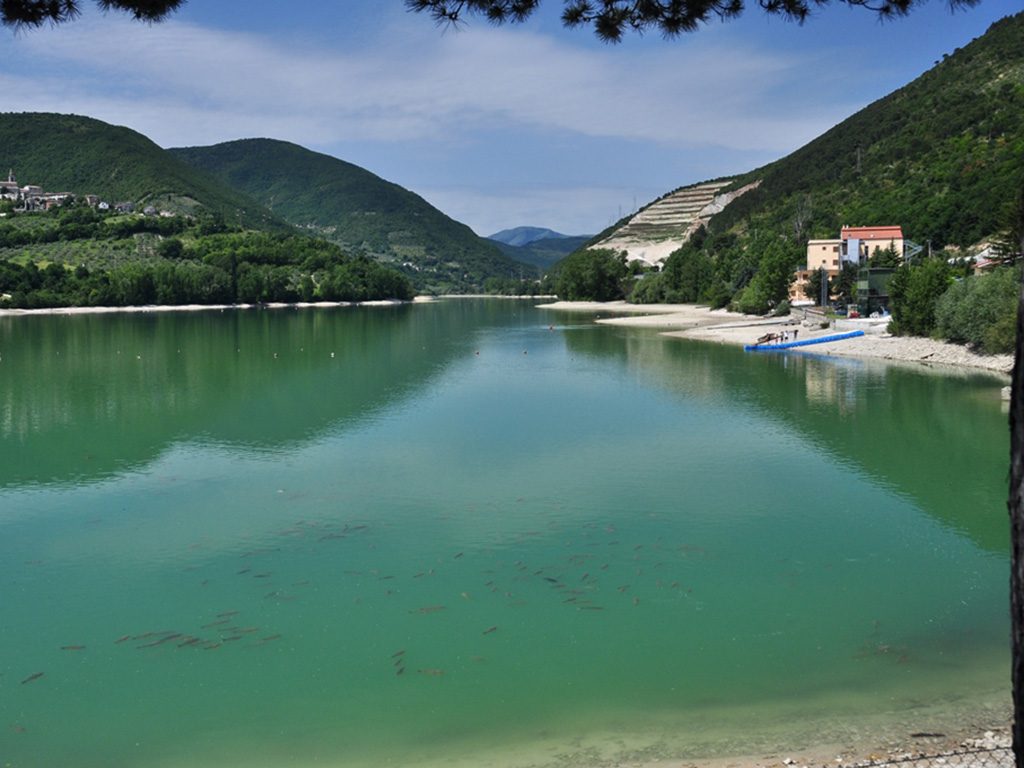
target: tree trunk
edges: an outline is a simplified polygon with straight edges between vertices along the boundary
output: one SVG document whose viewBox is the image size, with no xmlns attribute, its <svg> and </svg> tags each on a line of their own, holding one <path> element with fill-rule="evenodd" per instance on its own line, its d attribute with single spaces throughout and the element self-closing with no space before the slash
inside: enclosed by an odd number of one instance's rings
<svg viewBox="0 0 1024 768">
<path fill-rule="evenodd" d="M 1011 577 L 1012 665 L 1011 670 L 1014 708 L 1013 745 L 1017 768 L 1024 768 L 1024 551 L 1024 453 L 1024 281 L 1019 293 L 1015 358 L 1012 381 L 1010 412 L 1010 490 L 1008 502 L 1011 526 Z M 1022 250 L 1024 250 L 1024 237 L 1022 237 Z"/>
</svg>

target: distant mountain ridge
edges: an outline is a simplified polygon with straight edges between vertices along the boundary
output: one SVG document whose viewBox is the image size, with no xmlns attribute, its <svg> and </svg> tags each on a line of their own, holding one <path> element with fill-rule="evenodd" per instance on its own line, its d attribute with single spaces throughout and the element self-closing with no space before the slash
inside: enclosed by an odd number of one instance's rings
<svg viewBox="0 0 1024 768">
<path fill-rule="evenodd" d="M 47 191 L 71 192 L 78 196 L 96 194 L 108 202 L 128 201 L 178 213 L 196 214 L 204 212 L 223 218 L 225 222 L 259 230 L 288 231 L 292 228 L 254 200 L 174 157 L 138 132 L 83 116 L 48 113 L 2 113 L 0 117 L 0 162 L 5 179 L 9 168 L 14 171 L 20 184 L 42 185 Z"/>
<path fill-rule="evenodd" d="M 533 266 L 543 273 L 566 256 L 575 251 L 590 241 L 591 236 L 587 235 L 577 236 L 570 236 L 554 233 L 556 237 L 542 237 L 531 240 L 522 245 L 508 244 L 497 240 L 493 240 L 499 249 L 509 257 L 519 262 Z M 546 233 L 550 230 L 535 230 Z"/>
<path fill-rule="evenodd" d="M 546 228 L 527 226 L 521 226 L 504 230 L 488 236 L 487 239 L 513 246 L 525 246 L 538 240 L 571 238 L 575 236 L 562 234 Z"/>
<path fill-rule="evenodd" d="M 487 278 L 517 276 L 523 267 L 502 253 L 496 245 L 477 236 L 469 227 L 446 216 L 417 195 L 351 163 L 283 141 L 262 138 L 233 141 L 206 147 L 177 148 L 169 150 L 176 158 L 212 176 L 237 191 L 249 195 L 288 222 L 358 253 L 363 253 L 404 272 L 421 292 L 456 292 L 479 289 Z"/>
</svg>

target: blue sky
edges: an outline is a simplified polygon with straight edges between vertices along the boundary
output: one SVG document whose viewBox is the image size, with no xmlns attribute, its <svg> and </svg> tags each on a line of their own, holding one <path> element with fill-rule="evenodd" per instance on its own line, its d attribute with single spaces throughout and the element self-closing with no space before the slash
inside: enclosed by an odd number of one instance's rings
<svg viewBox="0 0 1024 768">
<path fill-rule="evenodd" d="M 977 7 L 952 13 L 944 2 L 929 2 L 905 18 L 881 23 L 867 10 L 836 6 L 820 9 L 803 27 L 765 14 L 753 2 L 741 19 L 712 25 L 668 42 L 656 34 L 630 37 L 617 46 L 598 42 L 588 29 L 565 30 L 557 20 L 562 0 L 547 0 L 526 24 L 496 27 L 477 19 L 457 31 L 438 29 L 427 16 L 407 13 L 401 0 L 289 0 L 191 0 L 170 21 L 150 27 L 90 9 L 75 23 L 16 33 L 0 29 L 0 108 L 9 111 L 75 112 L 139 130 L 164 147 L 209 144 L 239 138 L 262 136 L 284 139 L 352 162 L 412 190 L 482 235 L 518 225 L 544 226 L 569 234 L 595 233 L 624 214 L 678 186 L 748 170 L 787 154 L 863 107 L 925 72 L 934 62 L 983 33 L 993 21 L 1022 9 L 1020 0 L 983 0 Z"/>
</svg>

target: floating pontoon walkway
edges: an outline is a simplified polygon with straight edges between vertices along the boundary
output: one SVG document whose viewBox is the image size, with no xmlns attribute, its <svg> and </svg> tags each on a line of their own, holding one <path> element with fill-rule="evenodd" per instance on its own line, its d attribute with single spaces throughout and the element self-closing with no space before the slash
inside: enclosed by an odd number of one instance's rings
<svg viewBox="0 0 1024 768">
<path fill-rule="evenodd" d="M 799 347 L 842 340 L 862 336 L 866 333 L 862 330 L 854 331 L 803 340 L 774 344 L 756 344 L 743 346 L 745 351 L 765 351 L 784 350 Z"/>
</svg>

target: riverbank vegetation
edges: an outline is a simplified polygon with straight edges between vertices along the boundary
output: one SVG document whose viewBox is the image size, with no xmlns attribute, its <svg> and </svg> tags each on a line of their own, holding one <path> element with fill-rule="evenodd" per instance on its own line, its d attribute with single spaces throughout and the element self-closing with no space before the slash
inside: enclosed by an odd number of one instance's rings
<svg viewBox="0 0 1024 768">
<path fill-rule="evenodd" d="M 312 301 L 361 301 L 381 299 L 411 299 L 414 292 L 408 278 L 365 257 L 351 257 L 336 245 L 307 236 L 246 231 L 229 227 L 215 215 L 200 218 L 108 215 L 83 205 L 72 205 L 50 212 L 12 216 L 0 223 L 0 306 L 13 308 L 242 303 Z"/>
<path fill-rule="evenodd" d="M 662 272 L 622 278 L 613 292 L 607 280 L 577 281 L 573 287 L 599 286 L 602 293 L 559 294 L 564 298 L 618 298 L 640 303 L 697 302 L 762 314 L 777 310 L 786 298 L 790 274 L 804 262 L 808 239 L 835 238 L 843 225 L 900 224 L 908 240 L 961 255 L 978 249 L 1006 227 L 1005 206 L 1018 196 L 1024 176 L 1024 60 L 1020 43 L 1024 28 L 1024 13 L 995 22 L 984 36 L 950 54 L 913 82 L 880 99 L 783 159 L 736 177 L 722 192 L 736 191 L 755 182 L 761 183 L 717 212 L 662 264 Z M 945 287 L 935 266 L 932 272 L 903 276 L 908 304 L 896 327 L 902 332 L 929 335 L 937 328 L 933 305 Z M 852 298 L 852 275 L 832 293 Z M 606 271 L 607 256 L 597 251 L 581 252 L 595 254 L 596 272 Z M 626 219 L 591 240 L 598 243 L 625 225 Z M 582 265 L 573 265 L 579 274 L 587 271 Z M 932 281 L 927 289 L 916 283 Z"/>
</svg>

